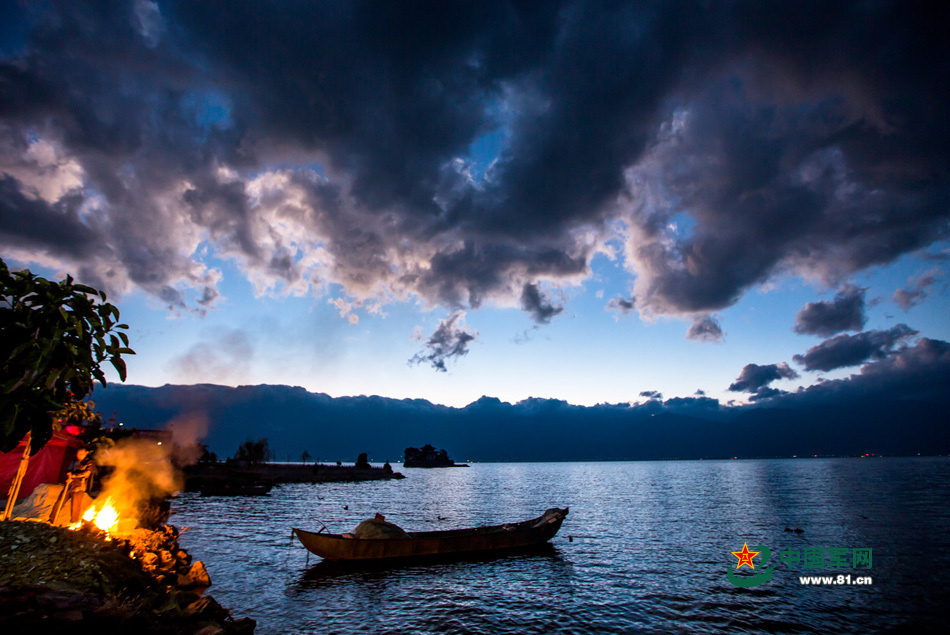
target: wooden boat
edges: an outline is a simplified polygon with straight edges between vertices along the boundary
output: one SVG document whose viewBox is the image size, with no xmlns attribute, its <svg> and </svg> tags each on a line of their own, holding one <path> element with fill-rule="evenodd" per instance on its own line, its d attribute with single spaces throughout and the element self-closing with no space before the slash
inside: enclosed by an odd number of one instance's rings
<svg viewBox="0 0 950 635">
<path fill-rule="evenodd" d="M 393 539 L 362 539 L 336 534 L 324 533 L 325 527 L 316 533 L 295 528 L 293 532 L 304 546 L 311 552 L 327 560 L 374 560 L 439 556 L 519 549 L 543 544 L 552 538 L 558 531 L 570 508 L 551 508 L 540 517 L 517 523 L 453 530 L 416 532 L 408 533 L 409 538 Z"/>
</svg>

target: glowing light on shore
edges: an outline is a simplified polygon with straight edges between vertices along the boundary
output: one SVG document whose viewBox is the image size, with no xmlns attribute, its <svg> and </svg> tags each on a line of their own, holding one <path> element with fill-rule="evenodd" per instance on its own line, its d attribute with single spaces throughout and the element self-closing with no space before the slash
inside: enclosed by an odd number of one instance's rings
<svg viewBox="0 0 950 635">
<path fill-rule="evenodd" d="M 83 521 L 94 524 L 99 529 L 108 533 L 114 532 L 118 524 L 119 516 L 118 512 L 114 506 L 111 497 L 105 501 L 102 507 L 97 510 L 95 505 L 88 508 L 82 517 L 82 520 L 70 526 L 69 529 L 76 530 L 81 527 Z"/>
<path fill-rule="evenodd" d="M 100 529 L 107 532 L 113 531 L 116 527 L 118 523 L 118 511 L 112 506 L 111 499 L 106 501 L 106 503 L 100 511 L 95 516 L 94 524 Z"/>
</svg>

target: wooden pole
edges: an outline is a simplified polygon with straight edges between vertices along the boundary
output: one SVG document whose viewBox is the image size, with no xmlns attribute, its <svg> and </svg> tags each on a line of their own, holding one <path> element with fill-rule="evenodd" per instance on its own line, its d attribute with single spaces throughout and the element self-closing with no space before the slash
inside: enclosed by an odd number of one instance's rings
<svg viewBox="0 0 950 635">
<path fill-rule="evenodd" d="M 5 520 L 11 517 L 13 508 L 17 499 L 23 479 L 27 471 L 30 456 L 31 442 L 31 432 L 28 431 L 25 437 L 26 445 L 18 470 L 11 484 L 8 494 L 7 503 L 3 514 L 0 518 L 0 520 Z"/>
</svg>

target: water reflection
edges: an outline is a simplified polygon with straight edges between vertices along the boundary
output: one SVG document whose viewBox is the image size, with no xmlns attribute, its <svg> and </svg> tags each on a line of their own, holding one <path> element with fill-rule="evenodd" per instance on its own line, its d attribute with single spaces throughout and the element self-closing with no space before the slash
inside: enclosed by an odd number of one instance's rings
<svg viewBox="0 0 950 635">
<path fill-rule="evenodd" d="M 182 536 L 183 545 L 206 562 L 214 584 L 211 591 L 221 603 L 258 620 L 258 633 L 385 633 L 422 632 L 521 633 L 720 632 L 724 631 L 865 633 L 897 629 L 936 630 L 950 601 L 950 461 L 899 459 L 868 460 L 804 459 L 781 461 L 547 464 L 481 464 L 457 470 L 412 470 L 404 481 L 281 486 L 264 499 L 212 499 L 185 494 L 174 501 L 172 523 L 191 527 Z M 488 525 L 534 518 L 551 506 L 572 508 L 560 531 L 545 551 L 509 556 L 366 567 L 320 562 L 290 538 L 290 527 L 317 530 L 316 517 L 336 532 L 349 530 L 378 511 L 409 531 Z M 794 573 L 783 569 L 766 585 L 744 590 L 731 585 L 725 576 L 744 540 L 777 549 L 816 547 L 874 547 L 873 587 L 802 587 Z"/>
<path fill-rule="evenodd" d="M 530 569 L 538 574 L 569 575 L 571 566 L 560 549 L 549 543 L 512 552 L 429 557 L 423 560 L 398 560 L 385 562 L 320 561 L 306 567 L 292 584 L 294 592 L 331 586 L 341 583 L 351 583 L 355 581 L 377 581 L 387 579 L 399 579 L 406 576 L 421 575 L 436 577 L 445 576 L 464 576 L 481 577 L 492 574 L 492 566 L 503 560 L 505 568 Z"/>
</svg>

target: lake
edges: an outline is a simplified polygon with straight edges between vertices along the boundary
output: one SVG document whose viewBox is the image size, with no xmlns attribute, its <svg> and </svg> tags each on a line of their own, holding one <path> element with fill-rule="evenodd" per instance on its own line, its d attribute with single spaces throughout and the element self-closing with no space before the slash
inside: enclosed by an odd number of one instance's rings
<svg viewBox="0 0 950 635">
<path fill-rule="evenodd" d="M 263 497 L 206 497 L 186 492 L 173 500 L 171 523 L 185 528 L 180 543 L 207 566 L 213 582 L 210 593 L 237 616 L 257 619 L 257 633 L 700 633 L 737 632 L 804 633 L 941 632 L 950 612 L 950 458 L 785 459 L 784 460 L 476 464 L 466 469 L 400 469 L 408 478 L 399 481 L 282 485 Z M 503 557 L 381 567 L 328 566 L 290 537 L 293 526 L 316 531 L 321 521 L 337 534 L 378 513 L 409 531 L 457 528 L 529 519 L 556 505 L 571 511 L 549 549 Z M 744 545 L 769 549 L 769 563 L 761 552 L 750 567 L 736 568 Z M 802 576 L 849 580 L 852 584 L 802 585 Z M 736 586 L 726 574 L 740 581 L 754 586 Z M 872 584 L 853 584 L 869 576 Z"/>
</svg>

